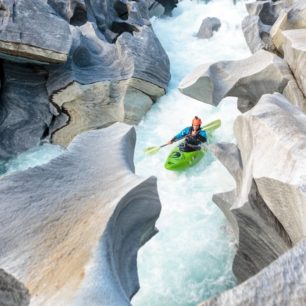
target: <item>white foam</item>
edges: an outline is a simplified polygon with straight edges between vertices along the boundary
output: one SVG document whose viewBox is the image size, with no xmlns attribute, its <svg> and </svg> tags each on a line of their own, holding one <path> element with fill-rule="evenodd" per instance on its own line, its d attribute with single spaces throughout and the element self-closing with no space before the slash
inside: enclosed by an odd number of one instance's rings
<svg viewBox="0 0 306 306">
<path fill-rule="evenodd" d="M 64 148 L 57 145 L 53 145 L 49 143 L 44 143 L 40 145 L 17 155 L 16 157 L 12 158 L 6 162 L 1 162 L 2 170 L 1 172 L 5 175 L 11 174 L 11 173 L 25 170 L 29 168 L 44 164 L 56 157 L 64 152 Z"/>
<path fill-rule="evenodd" d="M 231 271 L 231 266 L 235 250 L 233 234 L 224 216 L 211 199 L 213 194 L 234 188 L 234 181 L 227 171 L 211 154 L 207 154 L 200 164 L 182 173 L 166 171 L 163 164 L 172 147 L 165 147 L 154 155 L 148 156 L 143 153 L 143 148 L 164 144 L 183 128 L 190 125 L 193 116 L 198 115 L 207 123 L 220 117 L 223 126 L 215 132 L 214 141 L 235 142 L 232 126 L 238 112 L 235 98 L 225 98 L 218 107 L 213 107 L 184 96 L 177 89 L 177 85 L 183 77 L 198 65 L 223 60 L 232 60 L 244 58 L 250 55 L 240 28 L 240 24 L 246 12 L 241 2 L 234 6 L 231 0 L 216 0 L 205 5 L 204 3 L 184 0 L 180 3 L 171 18 L 153 19 L 153 27 L 170 58 L 172 78 L 168 94 L 158 101 L 137 127 L 137 140 L 135 156 L 136 173 L 143 176 L 154 175 L 158 177 L 158 187 L 162 205 L 162 212 L 157 224 L 160 232 L 139 251 L 138 266 L 141 290 L 132 300 L 134 306 L 151 306 L 194 305 L 207 298 L 235 285 L 235 279 Z M 210 40 L 202 40 L 194 37 L 203 19 L 208 16 L 220 18 L 222 27 Z"/>
</svg>

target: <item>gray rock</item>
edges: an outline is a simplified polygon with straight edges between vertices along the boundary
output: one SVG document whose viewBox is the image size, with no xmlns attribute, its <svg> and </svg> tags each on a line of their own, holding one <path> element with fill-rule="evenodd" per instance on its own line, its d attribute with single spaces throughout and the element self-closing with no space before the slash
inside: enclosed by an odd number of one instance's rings
<svg viewBox="0 0 306 306">
<path fill-rule="evenodd" d="M 76 27 L 72 29 L 73 43 L 67 62 L 63 65 L 51 65 L 48 67 L 49 75 L 47 86 L 49 95 L 53 100 L 53 95 L 60 91 L 64 91 L 67 86 L 74 82 L 85 85 L 97 82 L 108 81 L 116 82 L 124 79 L 128 79 L 132 76 L 133 70 L 133 63 L 131 59 L 129 59 L 126 53 L 114 44 L 107 42 L 105 38 L 98 31 L 94 23 L 87 23 L 80 27 Z"/>
<path fill-rule="evenodd" d="M 130 124 L 134 125 L 138 124 L 151 107 L 153 103 L 153 102 L 150 97 L 149 97 L 142 92 L 136 89 L 130 88 L 129 88 L 126 93 L 124 101 L 125 115 L 125 117 L 124 122 Z"/>
<path fill-rule="evenodd" d="M 270 36 L 270 32 L 271 26 L 263 24 L 258 16 L 246 16 L 242 22 L 242 28 L 246 41 L 251 52 L 254 53 L 262 49 L 269 50 L 267 51 L 275 52 L 275 48 L 273 44 Z"/>
<path fill-rule="evenodd" d="M 179 0 L 157 0 L 157 2 L 158 2 L 165 8 L 165 12 L 164 15 L 167 16 L 172 16 L 172 13 L 173 9 L 177 7 L 178 1 Z"/>
<path fill-rule="evenodd" d="M 306 45 L 306 41 L 305 37 L 306 31 L 306 27 L 305 29 L 289 30 L 282 32 L 284 42 L 283 46 L 284 58 L 290 67 L 300 88 L 305 96 L 306 92 L 306 83 L 305 79 L 306 75 L 305 70 L 303 68 L 306 62 L 306 53 L 305 49 Z M 305 7 L 305 14 L 306 12 L 306 5 Z"/>
<path fill-rule="evenodd" d="M 52 141 L 55 143 L 66 147 L 72 140 L 75 136 L 84 131 L 107 126 L 115 122 L 124 120 L 124 98 L 126 94 L 127 86 L 127 81 L 123 81 L 117 82 L 108 81 L 98 82 L 92 84 L 84 85 L 74 82 L 66 88 L 55 95 L 53 95 L 53 101 L 62 111 L 60 116 L 60 120 L 57 120 L 57 126 L 52 129 Z M 66 119 L 62 114 L 66 114 L 69 118 L 68 122 Z M 64 126 L 63 124 L 68 124 Z"/>
<path fill-rule="evenodd" d="M 128 33 L 124 33 L 118 38 L 117 42 L 121 49 L 126 50 L 129 58 L 133 60 L 134 67 L 133 78 L 143 80 L 153 84 L 160 88 L 160 96 L 164 94 L 166 88 L 170 80 L 170 74 L 169 69 L 170 65 L 168 57 L 160 43 L 151 28 L 147 26 L 144 26 L 132 36 Z"/>
<path fill-rule="evenodd" d="M 0 193 L 1 212 L 0 217 L 1 230 L 0 237 L 0 265 L 7 271 L 13 274 L 30 289 L 33 304 L 70 305 L 82 287 L 82 282 L 87 276 L 85 267 L 93 264 L 92 255 L 98 254 L 97 269 L 101 269 L 101 278 L 106 277 L 100 282 L 86 282 L 90 285 L 83 305 L 94 305 L 93 301 L 101 298 L 99 305 L 127 305 L 139 287 L 136 266 L 137 251 L 141 245 L 156 233 L 155 222 L 161 209 L 155 178 L 141 178 L 134 174 L 133 154 L 136 137 L 134 129 L 127 125 L 117 123 L 106 129 L 90 131 L 77 136 L 64 153 L 47 164 L 6 176 L 1 178 Z M 99 295 L 88 294 L 95 291 L 95 286 L 99 287 Z"/>
<path fill-rule="evenodd" d="M 244 170 L 239 150 L 234 144 L 218 144 L 209 146 L 212 151 L 224 165 L 236 180 L 236 190 L 225 193 L 213 195 L 213 200 L 224 213 L 232 226 L 238 242 L 238 249 L 233 264 L 233 271 L 240 282 L 245 280 L 257 273 L 290 248 L 292 245 L 291 241 L 283 227 L 273 214 L 258 192 L 255 181 L 252 182 L 247 201 L 240 208 L 234 208 L 237 198 L 243 191 L 245 177 L 243 175 Z"/>
<path fill-rule="evenodd" d="M 70 24 L 75 26 L 79 26 L 87 22 L 87 14 L 86 5 L 84 0 L 48 0 L 48 4 L 52 7 L 57 14 L 64 19 Z"/>
<path fill-rule="evenodd" d="M 299 0 L 291 4 L 290 8 L 283 9 L 280 13 L 278 18 L 271 29 L 270 33 L 272 38 L 272 40 L 279 53 L 283 54 L 283 48 L 284 42 L 283 31 L 294 29 L 306 29 L 306 4 L 304 0 Z"/>
<path fill-rule="evenodd" d="M 221 26 L 221 22 L 218 18 L 214 17 L 208 17 L 203 20 L 197 35 L 198 38 L 207 39 L 213 36 L 213 32 L 216 31 L 218 31 Z"/>
<path fill-rule="evenodd" d="M 2 269 L 0 269 L 0 302 L 1 306 L 25 306 L 29 305 L 30 301 L 30 296 L 27 288 L 20 282 L 11 275 L 7 273 Z"/>
<path fill-rule="evenodd" d="M 47 92 L 45 86 L 47 75 L 47 71 L 39 66 L 10 64 L 9 62 L 3 62 L 4 79 L 1 94 L 0 123 L 0 158 L 5 159 L 37 145 L 44 137 L 48 135 L 48 129 L 51 123 L 52 115 L 49 109 L 49 104 Z"/>
<path fill-rule="evenodd" d="M 165 13 L 165 9 L 159 2 L 155 1 L 150 1 L 152 2 L 149 7 L 149 15 L 150 17 L 157 16 L 155 17 L 160 17 Z"/>
<path fill-rule="evenodd" d="M 282 8 L 286 6 L 286 4 L 282 1 L 276 1 L 267 0 L 263 1 L 257 1 L 249 3 L 246 3 L 246 7 L 249 14 L 250 15 L 254 16 L 258 16 L 263 24 L 272 26 L 275 22 L 277 19 Z"/>
<path fill-rule="evenodd" d="M 208 64 L 197 67 L 194 71 L 185 77 L 181 82 L 178 89 L 183 93 L 191 97 L 206 103 L 214 105 L 218 105 L 223 98 L 227 96 L 232 96 L 239 97 L 243 103 L 242 109 L 247 110 L 246 105 L 252 106 L 256 104 L 259 99 L 263 94 L 277 91 L 282 93 L 288 82 L 294 79 L 288 66 L 284 60 L 272 53 L 262 50 L 260 50 L 249 58 L 237 61 L 230 61 L 218 62 L 210 65 Z"/>
<path fill-rule="evenodd" d="M 220 295 L 200 304 L 199 306 L 235 305 L 240 306 L 263 305 L 286 305 L 290 306 L 305 305 L 306 301 L 306 268 L 305 264 L 306 250 L 306 238 L 303 241 L 283 255 L 255 276 L 251 278 L 247 281 L 232 289 L 225 292 Z"/>
<path fill-rule="evenodd" d="M 306 113 L 306 99 L 303 93 L 295 80 L 292 80 L 288 82 L 283 92 L 283 95 L 294 105 L 298 107 L 305 113 Z"/>
<path fill-rule="evenodd" d="M 64 127 L 59 125 L 58 129 L 53 129 L 52 140 L 56 143 L 66 146 L 78 133 L 89 129 L 106 126 L 116 121 L 124 121 L 124 101 L 127 89 L 140 91 L 155 100 L 164 94 L 170 78 L 168 57 L 150 27 L 144 26 L 133 37 L 128 33 L 121 34 L 115 44 L 107 42 L 98 31 L 94 24 L 88 23 L 80 27 L 73 29 L 73 44 L 70 55 L 65 65 L 56 65 L 48 67 L 49 73 L 47 87 L 51 101 L 58 106 L 59 112 L 65 112 L 69 117 L 68 125 Z M 145 101 L 143 107 L 139 106 L 133 108 L 136 113 L 127 115 L 139 119 L 143 114 L 143 110 L 149 109 Z M 142 108 L 141 114 L 136 112 Z M 149 44 L 151 48 L 147 48 Z"/>
<path fill-rule="evenodd" d="M 56 120 L 62 123 L 52 130 L 52 142 L 66 146 L 79 133 L 83 131 L 108 125 L 116 121 L 123 121 L 124 117 L 124 98 L 127 87 L 127 79 L 132 78 L 133 68 L 133 62 L 126 54 L 116 47 L 116 45 L 99 38 L 99 34 L 93 24 L 88 23 L 81 27 L 73 29 L 74 43 L 69 57 L 65 65 L 49 66 L 49 77 L 47 83 L 47 87 L 50 99 L 57 107 L 60 114 L 65 114 L 69 116 L 69 120 Z"/>
<path fill-rule="evenodd" d="M 254 53 L 261 49 L 264 49 L 273 52 L 276 50 L 271 38 L 270 33 L 271 28 L 277 19 L 281 11 L 286 5 L 283 1 L 273 1 L 270 0 L 266 1 L 257 1 L 250 3 L 245 4 L 249 14 L 250 15 L 245 17 L 242 23 L 242 29 L 247 43 L 252 53 Z"/>
<path fill-rule="evenodd" d="M 215 195 L 214 199 L 233 225 L 235 233 L 239 232 L 239 247 L 235 259 L 233 269 L 239 280 L 244 280 L 253 275 L 276 258 L 290 247 L 306 237 L 306 229 L 305 222 L 306 214 L 305 177 L 303 173 L 306 150 L 306 139 L 305 135 L 306 123 L 306 116 L 297 108 L 291 104 L 279 92 L 272 95 L 264 95 L 253 109 L 236 119 L 234 129 L 238 145 L 238 149 L 231 145 L 216 145 L 210 147 L 216 155 L 235 178 L 237 187 L 234 191 L 219 195 Z"/>
<path fill-rule="evenodd" d="M 70 33 L 69 24 L 64 20 L 55 14 L 51 7 L 44 1 L 38 0 L 34 2 L 30 0 L 20 0 L 18 1 L 5 0 L 1 1 L 0 28 L 0 57 L 6 59 L 18 61 L 49 63 L 56 63 L 65 62 L 72 42 Z"/>
<path fill-rule="evenodd" d="M 293 243 L 297 243 L 301 239 L 306 236 L 306 225 L 304 221 L 306 216 L 306 210 L 304 190 L 305 177 L 302 172 L 303 164 L 303 157 L 305 154 L 306 140 L 304 131 L 306 127 L 306 117 L 299 109 L 292 105 L 279 92 L 272 95 L 264 95 L 255 107 L 244 115 L 237 118 L 234 129 L 240 151 L 244 171 L 243 182 L 236 203 L 234 207 L 237 208 L 244 204 L 249 197 L 248 192 L 254 179 L 258 188 L 259 193 L 266 204 L 283 226 Z"/>
</svg>

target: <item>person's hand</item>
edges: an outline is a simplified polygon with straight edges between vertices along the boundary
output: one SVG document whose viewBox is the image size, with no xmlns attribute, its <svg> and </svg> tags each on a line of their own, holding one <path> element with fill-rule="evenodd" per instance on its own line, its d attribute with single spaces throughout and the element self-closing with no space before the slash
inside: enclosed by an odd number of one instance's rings
<svg viewBox="0 0 306 306">
<path fill-rule="evenodd" d="M 167 145 L 169 145 L 173 143 L 173 141 L 171 140 L 167 142 Z"/>
</svg>

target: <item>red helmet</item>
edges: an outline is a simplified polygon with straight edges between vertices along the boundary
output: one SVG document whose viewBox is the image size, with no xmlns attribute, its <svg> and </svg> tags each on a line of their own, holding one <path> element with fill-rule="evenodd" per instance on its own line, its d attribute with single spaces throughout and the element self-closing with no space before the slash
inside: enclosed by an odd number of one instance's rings
<svg viewBox="0 0 306 306">
<path fill-rule="evenodd" d="M 201 119 L 196 116 L 195 116 L 192 121 L 192 125 L 201 126 L 202 122 Z"/>
</svg>

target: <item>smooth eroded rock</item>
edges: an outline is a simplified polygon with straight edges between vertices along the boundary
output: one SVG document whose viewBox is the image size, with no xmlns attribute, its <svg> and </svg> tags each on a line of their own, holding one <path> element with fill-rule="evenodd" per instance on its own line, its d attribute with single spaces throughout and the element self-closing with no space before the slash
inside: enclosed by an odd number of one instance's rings
<svg viewBox="0 0 306 306">
<path fill-rule="evenodd" d="M 214 195 L 214 200 L 225 213 L 232 225 L 237 235 L 237 225 L 239 236 L 239 245 L 233 266 L 234 273 L 241 282 L 258 272 L 295 244 L 306 237 L 305 219 L 306 215 L 305 177 L 303 173 L 306 150 L 306 116 L 279 93 L 271 95 L 264 95 L 253 109 L 236 119 L 234 129 L 237 142 L 237 146 L 226 144 L 212 145 L 211 149 L 233 176 L 236 182 L 236 189 L 227 193 Z"/>
<path fill-rule="evenodd" d="M 283 48 L 284 42 L 283 31 L 294 29 L 306 29 L 306 4 L 304 0 L 298 0 L 291 4 L 289 8 L 283 9 L 280 13 L 278 18 L 272 27 L 270 31 L 273 43 L 278 51 L 283 55 Z"/>
<path fill-rule="evenodd" d="M 72 42 L 69 24 L 62 18 L 55 14 L 54 10 L 44 1 L 39 0 L 35 1 L 27 0 L 12 1 L 8 0 L 1 1 L 1 10 L 0 17 L 1 23 L 0 30 L 0 58 L 9 59 L 15 61 L 35 62 L 44 63 L 62 63 L 66 61 Z"/>
<path fill-rule="evenodd" d="M 39 144 L 42 139 L 47 136 L 52 117 L 49 107 L 48 95 L 45 87 L 47 75 L 47 71 L 43 68 L 35 65 L 27 65 L 13 64 L 8 62 L 4 62 L 2 67 L 4 80 L 2 82 L 1 94 L 0 98 L 1 102 L 0 113 L 0 159 L 6 159 Z"/>
<path fill-rule="evenodd" d="M 127 87 L 127 81 L 113 82 L 106 81 L 85 85 L 74 82 L 66 88 L 53 96 L 53 101 L 62 111 L 68 115 L 69 120 L 64 122 L 65 126 L 59 126 L 58 129 L 54 129 L 52 135 L 52 141 L 63 146 L 67 146 L 75 136 L 82 132 L 92 129 L 104 127 L 118 121 L 124 121 L 124 99 Z"/>
<path fill-rule="evenodd" d="M 256 106 L 250 111 L 243 116 L 239 116 L 235 123 L 235 133 L 240 151 L 244 172 L 244 178 L 240 193 L 235 207 L 240 207 L 248 199 L 248 191 L 251 186 L 252 178 L 257 183 L 258 190 L 264 201 L 283 226 L 293 243 L 297 243 L 301 239 L 306 236 L 306 225 L 304 221 L 306 217 L 306 198 L 304 192 L 305 177 L 303 173 L 304 156 L 306 155 L 306 116 L 299 109 L 292 105 L 285 97 L 278 93 L 271 95 L 264 95 Z"/>
<path fill-rule="evenodd" d="M 213 36 L 213 32 L 216 31 L 218 31 L 221 26 L 221 23 L 219 19 L 215 17 L 206 17 L 202 22 L 199 30 L 197 34 L 197 36 L 198 38 L 207 39 Z"/>
<path fill-rule="evenodd" d="M 78 135 L 69 146 L 66 152 L 44 165 L 6 176 L 1 178 L 0 191 L 1 212 L 0 217 L 1 230 L 0 237 L 0 266 L 15 276 L 28 287 L 34 304 L 62 305 L 70 305 L 72 300 L 79 294 L 83 279 L 87 277 L 85 269 L 97 253 L 100 257 L 96 263 L 103 272 L 101 282 L 87 282 L 90 286 L 88 292 L 96 286 L 100 286 L 99 295 L 86 295 L 83 305 L 93 305 L 93 300 L 103 297 L 98 305 L 128 305 L 130 299 L 139 288 L 136 265 L 136 259 L 138 248 L 156 232 L 154 225 L 160 211 L 160 205 L 155 178 L 141 178 L 134 174 L 133 154 L 136 134 L 133 128 L 127 125 L 118 123 L 104 129 L 91 131 Z"/>
<path fill-rule="evenodd" d="M 272 42 L 272 39 L 270 35 L 270 31 L 272 26 L 277 19 L 281 11 L 287 5 L 282 1 L 275 1 L 267 0 L 265 1 L 255 1 L 250 3 L 246 3 L 246 7 L 248 11 L 249 15 L 245 17 L 242 23 L 242 29 L 247 43 L 252 53 L 254 53 L 261 49 L 264 49 L 275 53 L 275 47 Z"/>
<path fill-rule="evenodd" d="M 306 94 L 306 83 L 305 79 L 306 75 L 305 69 L 303 69 L 306 62 L 306 28 L 304 29 L 292 30 L 284 31 L 282 32 L 284 39 L 283 50 L 284 54 L 284 58 L 290 67 L 300 88 L 305 96 Z"/>
<path fill-rule="evenodd" d="M 243 177 L 243 166 L 239 149 L 233 144 L 217 144 L 215 145 L 209 145 L 212 151 L 224 165 L 236 180 L 236 190 L 224 193 L 214 195 L 213 200 L 223 212 L 229 221 L 234 231 L 238 243 L 238 247 L 233 264 L 233 271 L 240 282 L 247 279 L 261 270 L 290 248 L 292 244 L 291 241 L 283 227 L 267 206 L 258 192 L 258 189 L 255 182 L 252 182 L 248 194 L 248 198 L 240 209 L 233 208 L 239 194 L 243 185 L 245 177 Z"/>
<path fill-rule="evenodd" d="M 251 278 L 247 281 L 234 288 L 223 293 L 207 301 L 200 304 L 199 306 L 236 305 L 242 306 L 261 305 L 286 305 L 290 306 L 305 305 L 306 301 L 306 268 L 305 264 L 306 250 L 306 240 L 304 239 L 303 241 L 283 255 L 255 276 Z"/>
<path fill-rule="evenodd" d="M 142 92 L 136 89 L 130 88 L 129 88 L 126 93 L 124 101 L 125 115 L 124 123 L 125 122 L 129 124 L 137 124 L 141 121 L 142 117 L 146 114 L 151 107 L 153 103 L 153 101 L 146 95 Z"/>
<path fill-rule="evenodd" d="M 219 62 L 209 65 L 203 65 L 198 67 L 191 73 L 182 80 L 179 86 L 179 90 L 183 93 L 191 97 L 206 103 L 214 105 L 218 105 L 223 98 L 227 96 L 234 96 L 247 101 L 248 108 L 244 108 L 244 112 L 254 106 L 263 94 L 283 91 L 289 80 L 294 80 L 290 70 L 287 64 L 284 60 L 272 53 L 261 50 L 248 58 L 237 61 L 229 61 Z M 241 106 L 238 103 L 238 108 Z"/>
</svg>

